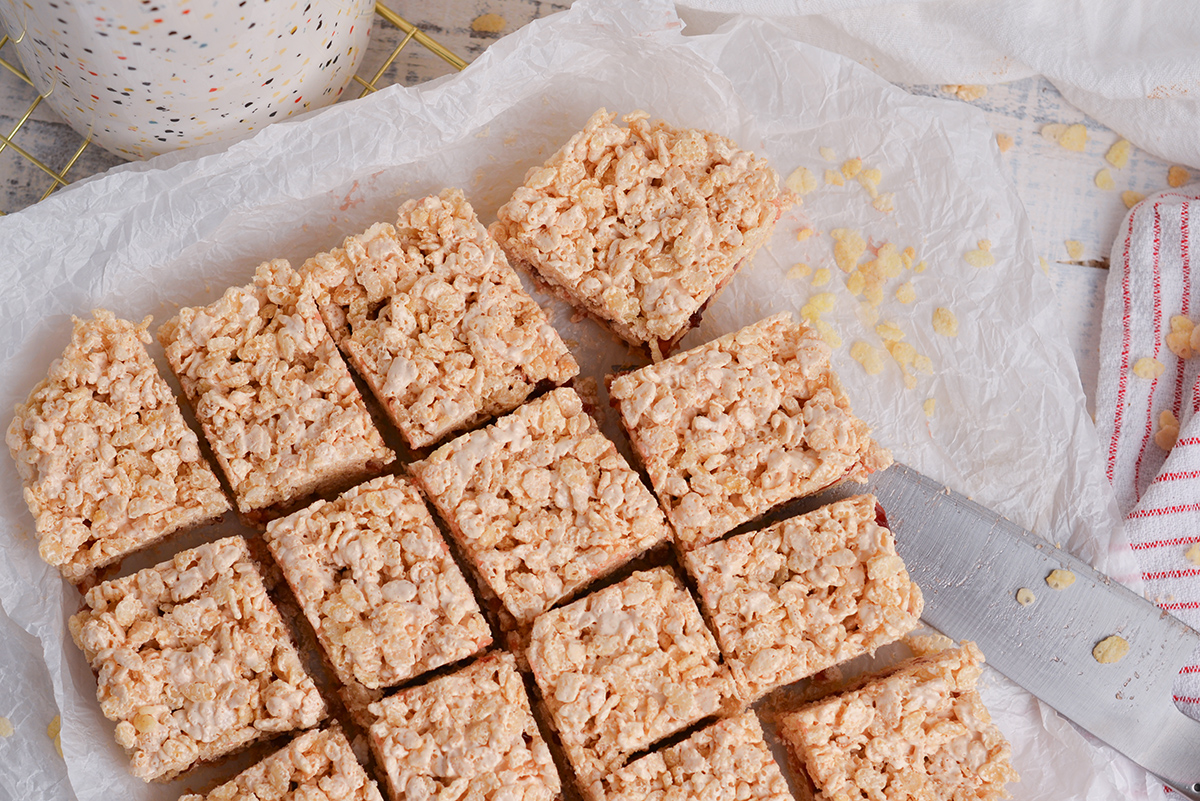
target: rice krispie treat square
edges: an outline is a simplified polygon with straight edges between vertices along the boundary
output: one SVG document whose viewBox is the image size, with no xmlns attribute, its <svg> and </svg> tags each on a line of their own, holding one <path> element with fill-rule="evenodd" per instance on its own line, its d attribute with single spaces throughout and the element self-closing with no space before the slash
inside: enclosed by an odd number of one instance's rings
<svg viewBox="0 0 1200 801">
<path fill-rule="evenodd" d="M 719 663 L 718 647 L 688 592 L 668 567 L 635 573 L 627 579 L 536 618 L 527 657 L 582 793 L 592 801 L 602 801 L 604 776 L 621 766 L 628 756 L 723 709 L 731 693 L 728 671 Z"/>
<path fill-rule="evenodd" d="M 548 393 L 488 427 L 463 436 L 439 448 L 427 459 L 410 465 L 413 474 L 437 508 L 465 556 L 519 624 L 525 624 L 579 588 L 623 564 L 670 536 L 665 520 L 653 496 L 585 410 L 580 396 L 571 388 L 562 388 Z"/>
<path fill-rule="evenodd" d="M 830 349 L 816 333 L 784 314 L 773 316 L 664 361 L 616 377 L 610 384 L 610 397 L 674 529 L 677 544 L 685 550 L 710 542 L 788 500 L 817 492 L 845 478 L 864 483 L 868 474 L 891 465 L 891 454 L 871 440 L 869 427 L 855 416 L 829 360 Z"/>
<path fill-rule="evenodd" d="M 733 717 L 724 719 L 699 731 L 676 745 L 644 756 L 612 774 L 607 780 L 607 801 L 745 801 L 793 801 L 786 782 L 765 741 L 762 729 L 754 713 L 748 711 Z"/>
<path fill-rule="evenodd" d="M 525 687 L 512 655 L 497 651 L 456 672 L 385 698 L 370 709 L 378 718 L 370 728 L 371 746 L 386 775 L 392 801 L 404 799 L 494 801 L 547 801 L 561 797 L 560 777 L 533 717 Z"/>
<path fill-rule="evenodd" d="M 188 794 L 181 797 L 178 801 L 383 801 L 375 781 L 369 778 L 355 756 L 347 739 L 335 723 L 330 729 L 306 731 L 285 747 L 205 795 Z"/>
<path fill-rule="evenodd" d="M 616 116 L 601 108 L 545 165 L 528 170 L 524 185 L 497 211 L 498 221 L 489 229 L 513 262 L 567 301 L 627 341 L 644 349 L 658 361 L 697 323 L 703 308 L 770 236 L 778 216 L 792 201 L 790 193 L 780 193 L 777 174 L 761 159 L 722 136 L 700 130 L 675 128 L 640 111 L 623 116 L 624 127 L 614 121 Z"/>
<path fill-rule="evenodd" d="M 1010 797 L 1005 784 L 1020 779 L 1010 763 L 1011 748 L 990 717 L 975 687 L 984 657 L 973 643 L 964 642 L 962 646 L 912 660 L 883 676 L 870 677 L 854 689 L 821 700 L 779 717 L 778 731 L 787 746 L 796 771 L 807 776 L 817 801 L 916 799 L 989 801 Z"/>
<path fill-rule="evenodd" d="M 749 704 L 774 688 L 800 680 L 896 640 L 916 627 L 923 607 L 922 595 L 896 552 L 892 532 L 877 521 L 876 498 L 866 495 L 840 501 L 760 530 L 741 534 L 694 550 L 685 556 L 686 567 L 695 579 L 707 617 L 711 621 L 742 701 Z"/>
<path fill-rule="evenodd" d="M 73 582 L 79 582 L 96 571 L 179 530 L 207 523 L 230 508 L 212 469 L 201 455 L 196 436 L 184 422 L 177 401 L 146 350 L 150 317 L 138 324 L 119 319 L 107 310 L 94 310 L 92 320 L 73 319 L 72 340 L 24 404 L 19 404 L 5 438 L 24 485 L 24 497 L 34 518 L 41 557 Z"/>
<path fill-rule="evenodd" d="M 578 365 L 538 304 L 525 292 L 516 274 L 459 189 L 446 189 L 439 195 L 409 201 L 400 207 L 396 224 L 378 223 L 360 235 L 347 238 L 342 247 L 313 257 L 300 269 L 321 284 L 320 308 L 337 344 L 369 386 L 412 448 L 428 447 L 452 433 L 516 408 L 540 385 L 559 385 L 578 373 Z"/>
<path fill-rule="evenodd" d="M 373 690 L 394 685 L 432 669 L 475 654 L 491 643 L 490 629 L 472 593 L 416 488 L 407 479 L 388 475 L 351 489 L 332 502 L 318 501 L 305 509 L 267 524 L 265 539 L 342 683 L 358 682 Z"/>
<path fill-rule="evenodd" d="M 350 374 L 321 319 L 311 285 L 281 259 L 259 265 L 252 285 L 227 290 L 221 299 L 208 306 L 186 308 L 159 329 L 158 337 L 234 494 L 240 512 L 254 520 L 321 491 L 349 485 L 377 473 L 395 458 L 374 426 Z"/>
<path fill-rule="evenodd" d="M 129 576 L 99 584 L 85 595 L 85 608 L 69 619 L 70 632 L 98 677 L 97 696 L 104 716 L 116 722 L 116 740 L 129 754 L 132 774 L 147 781 L 166 780 L 201 763 L 218 758 L 266 735 L 314 726 L 325 714 L 325 705 L 302 665 L 280 614 L 266 594 L 261 576 L 242 537 L 230 537 L 177 554 L 172 560 Z"/>
</svg>

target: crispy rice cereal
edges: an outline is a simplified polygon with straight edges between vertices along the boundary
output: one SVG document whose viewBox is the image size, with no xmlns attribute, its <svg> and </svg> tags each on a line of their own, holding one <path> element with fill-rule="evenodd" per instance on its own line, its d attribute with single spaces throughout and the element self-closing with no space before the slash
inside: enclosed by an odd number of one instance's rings
<svg viewBox="0 0 1200 801">
<path fill-rule="evenodd" d="M 647 755 L 616 772 L 608 781 L 607 801 L 744 801 L 793 801 L 785 781 L 766 744 L 761 727 L 753 712 L 746 712 L 705 728 L 675 746 Z"/>
<path fill-rule="evenodd" d="M 1019 779 L 1010 763 L 1011 748 L 993 722 L 975 687 L 984 657 L 973 643 L 965 642 L 959 648 L 912 660 L 885 675 L 869 678 L 855 689 L 816 702 L 779 718 L 778 729 L 799 772 L 805 773 L 815 788 L 817 801 L 928 799 L 987 801 L 1010 797 L 1005 784 Z"/>
<path fill-rule="evenodd" d="M 336 723 L 331 729 L 307 731 L 282 749 L 205 795 L 189 794 L 182 796 L 178 801 L 383 801 L 375 781 L 370 779 L 356 758 L 346 737 Z"/>
<path fill-rule="evenodd" d="M 495 801 L 547 801 L 560 797 L 560 779 L 548 749 L 533 718 L 524 685 L 511 654 L 494 653 L 461 670 L 418 687 L 406 689 L 370 707 L 378 719 L 370 728 L 371 747 L 386 774 L 391 799 Z"/>
<path fill-rule="evenodd" d="M 290 268 L 285 259 L 260 264 L 251 285 L 227 290 L 222 298 L 206 307 L 185 308 L 157 332 L 169 361 L 236 496 L 239 510 L 247 515 L 294 502 L 316 492 L 367 477 L 394 459 L 372 422 L 349 373 L 319 315 L 311 284 Z"/>
<path fill-rule="evenodd" d="M 116 739 L 131 757 L 131 773 L 144 780 L 166 780 L 202 762 L 222 756 L 266 735 L 315 725 L 325 715 L 325 706 L 311 679 L 305 673 L 281 617 L 267 596 L 261 577 L 243 539 L 231 537 L 177 554 L 172 560 L 127 577 L 99 584 L 85 595 L 85 609 L 69 619 L 71 635 L 98 676 L 97 698 L 106 717 L 117 722 Z"/>
<path fill-rule="evenodd" d="M 727 671 L 718 662 L 718 648 L 691 596 L 668 567 L 633 574 L 628 579 L 540 616 L 535 622 L 528 652 L 529 663 L 584 796 L 593 801 L 603 798 L 602 780 L 631 754 L 718 711 L 728 698 L 731 688 Z"/>
<path fill-rule="evenodd" d="M 677 542 L 686 549 L 709 542 L 785 501 L 818 491 L 845 478 L 864 482 L 868 474 L 891 464 L 890 453 L 872 441 L 867 425 L 855 417 L 829 361 L 829 348 L 813 331 L 785 315 L 776 315 L 665 361 L 620 376 L 611 382 L 610 396 L 620 412 L 622 422 L 675 531 Z"/>
<path fill-rule="evenodd" d="M 575 390 L 564 387 L 539 398 L 486 428 L 461 437 L 440 448 L 428 458 L 409 467 L 439 511 L 464 554 L 518 622 L 524 624 L 572 592 L 668 538 L 669 531 L 659 505 L 613 444 L 600 432 Z"/>
<path fill-rule="evenodd" d="M 477 653 L 491 643 L 490 629 L 416 488 L 406 478 L 385 476 L 352 489 L 332 502 L 319 501 L 303 510 L 268 524 L 265 538 L 342 683 L 358 682 L 373 690 L 394 685 L 432 669 Z"/>
<path fill-rule="evenodd" d="M 615 115 L 601 109 L 543 166 L 529 169 L 524 184 L 500 210 L 491 231 L 514 264 L 525 269 L 571 303 L 632 344 L 644 347 L 657 360 L 668 354 L 710 300 L 770 236 L 777 218 L 794 197 L 778 189 L 779 178 L 766 162 L 723 137 L 702 130 L 674 128 L 639 111 L 622 117 L 628 128 L 615 123 Z"/>
<path fill-rule="evenodd" d="M 706 614 L 716 629 L 718 641 L 730 667 L 740 699 L 748 704 L 775 688 L 801 679 L 897 640 L 916 626 L 923 607 L 922 595 L 897 554 L 891 532 L 877 521 L 876 498 L 864 495 L 840 501 L 758 531 L 749 532 L 696 549 L 686 556 L 686 565 L 696 582 Z"/>
<path fill-rule="evenodd" d="M 318 302 L 336 342 L 379 400 L 412 448 L 427 447 L 449 434 L 517 407 L 540 383 L 560 384 L 578 373 L 578 365 L 538 304 L 524 291 L 520 281 L 460 190 L 448 188 L 439 195 L 409 201 L 400 207 L 396 224 L 378 223 L 360 235 L 347 238 L 341 248 L 313 257 L 300 269 L 322 285 Z"/>
<path fill-rule="evenodd" d="M 147 352 L 149 317 L 139 325 L 116 318 L 110 311 L 95 310 L 91 321 L 75 318 L 71 342 L 24 404 L 19 404 L 5 437 L 24 485 L 24 497 L 35 520 L 41 557 L 75 583 L 102 567 L 179 530 L 207 522 L 230 508 L 215 474 L 201 456 L 195 434 L 186 425 L 172 393 Z"/>
</svg>

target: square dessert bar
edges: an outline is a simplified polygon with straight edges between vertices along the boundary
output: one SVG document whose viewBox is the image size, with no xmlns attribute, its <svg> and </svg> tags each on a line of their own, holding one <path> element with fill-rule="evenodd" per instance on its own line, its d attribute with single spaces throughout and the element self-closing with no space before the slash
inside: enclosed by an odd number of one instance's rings
<svg viewBox="0 0 1200 801">
<path fill-rule="evenodd" d="M 668 567 L 634 573 L 627 579 L 536 618 L 528 651 L 529 663 L 584 796 L 592 801 L 600 801 L 604 797 L 603 779 L 629 756 L 723 709 L 732 692 L 727 671 L 719 662 L 718 647 L 687 590 Z"/>
<path fill-rule="evenodd" d="M 319 801 L 383 801 L 375 781 L 369 778 L 356 758 L 346 737 L 336 723 L 331 729 L 309 731 L 299 736 L 288 745 L 205 795 L 189 794 L 182 796 L 178 801 Z"/>
<path fill-rule="evenodd" d="M 487 656 L 458 671 L 388 697 L 370 707 L 377 719 L 369 731 L 372 750 L 385 771 L 391 799 L 398 801 L 403 799 L 495 801 L 547 801 L 561 797 L 560 779 L 549 750 L 532 715 L 525 687 L 511 654 L 498 652 Z"/>
<path fill-rule="evenodd" d="M 754 713 L 748 711 L 706 727 L 676 745 L 644 756 L 612 774 L 606 782 L 608 786 L 606 801 L 689 801 L 696 798 L 705 801 L 793 801 L 786 782 L 765 741 L 762 729 Z"/>
<path fill-rule="evenodd" d="M 279 613 L 266 594 L 264 583 L 243 539 L 233 536 L 177 554 L 174 559 L 130 576 L 98 584 L 85 595 L 85 608 L 69 619 L 70 632 L 98 677 L 97 695 L 103 714 L 116 723 L 116 739 L 130 757 L 132 774 L 147 781 L 166 780 L 201 763 L 220 757 L 269 734 L 311 727 L 325 715 L 325 705 L 301 663 Z"/>
<path fill-rule="evenodd" d="M 205 307 L 185 308 L 157 332 L 169 361 L 234 492 L 240 512 L 252 519 L 318 492 L 348 485 L 377 473 L 395 458 L 374 426 L 350 374 L 321 319 L 311 288 L 283 259 L 260 264 L 251 285 L 227 290 L 221 299 Z"/>
<path fill-rule="evenodd" d="M 987 801 L 1009 797 L 1005 784 L 1019 779 L 1010 763 L 1011 748 L 990 717 L 975 687 L 984 657 L 973 643 L 965 642 L 959 647 L 909 661 L 888 674 L 867 679 L 857 687 L 780 716 L 777 730 L 787 746 L 795 769 L 807 776 L 817 801 L 914 799 L 975 799 Z"/>
<path fill-rule="evenodd" d="M 320 308 L 337 344 L 370 387 L 410 446 L 417 449 L 437 443 L 450 433 L 512 410 L 540 385 L 559 385 L 578 373 L 578 365 L 538 304 L 531 298 L 459 189 L 447 189 L 437 196 L 408 201 L 399 210 L 397 224 L 378 223 L 360 235 L 347 238 L 341 248 L 313 257 L 300 269 L 321 284 Z"/>
<path fill-rule="evenodd" d="M 415 486 L 402 477 L 384 476 L 350 490 L 332 502 L 318 501 L 305 509 L 268 524 L 265 539 L 342 683 L 358 682 L 372 689 L 394 685 L 439 666 L 473 655 L 491 643 L 490 629 Z"/>
<path fill-rule="evenodd" d="M 916 627 L 923 607 L 922 593 L 909 577 L 888 528 L 878 523 L 875 497 L 867 495 L 840 501 L 760 530 L 741 534 L 691 551 L 685 557 L 686 566 L 695 579 L 707 617 L 711 621 L 743 702 L 750 703 L 774 688 L 800 680 L 896 640 Z"/>
<path fill-rule="evenodd" d="M 91 321 L 74 318 L 71 342 L 24 404 L 19 404 L 5 437 L 24 485 L 24 496 L 35 520 L 40 555 L 71 581 L 79 582 L 98 569 L 182 529 L 209 522 L 230 508 L 212 469 L 202 457 L 195 434 L 186 426 L 175 398 L 147 352 L 149 318 L 139 325 L 117 318 L 109 311 L 95 310 Z"/>
<path fill-rule="evenodd" d="M 540 613 L 597 577 L 603 576 L 670 536 L 665 519 L 653 496 L 584 409 L 582 400 L 573 389 L 563 388 L 549 393 L 487 427 L 452 441 L 409 468 L 449 525 L 450 532 L 477 572 L 520 624 L 527 624 Z"/>
<path fill-rule="evenodd" d="M 640 111 L 624 116 L 625 128 L 613 121 L 616 116 L 601 109 L 545 165 L 529 169 L 523 186 L 497 211 L 498 221 L 489 229 L 513 262 L 567 301 L 627 341 L 644 349 L 658 361 L 696 324 L 703 308 L 770 236 L 779 214 L 791 201 L 790 193 L 780 193 L 777 175 L 766 162 L 721 136 L 701 130 L 675 128 Z"/>
<path fill-rule="evenodd" d="M 710 542 L 788 500 L 816 492 L 846 478 L 862 482 L 868 474 L 891 464 L 891 454 L 872 441 L 868 425 L 856 418 L 829 361 L 830 349 L 813 331 L 781 313 L 669 359 L 616 377 L 609 385 L 611 399 L 673 527 L 678 545 L 685 550 Z"/>
</svg>

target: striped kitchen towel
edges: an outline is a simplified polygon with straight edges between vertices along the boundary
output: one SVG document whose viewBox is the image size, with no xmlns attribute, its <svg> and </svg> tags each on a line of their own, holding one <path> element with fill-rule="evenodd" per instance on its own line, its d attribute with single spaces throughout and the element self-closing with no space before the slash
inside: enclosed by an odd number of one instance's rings
<svg viewBox="0 0 1200 801">
<path fill-rule="evenodd" d="M 1142 201 L 1130 211 L 1113 246 L 1104 304 L 1096 401 L 1098 430 L 1107 458 L 1107 473 L 1125 520 L 1125 529 L 1142 574 L 1145 596 L 1193 627 L 1200 630 L 1200 414 L 1200 275 L 1193 272 L 1191 220 L 1200 212 L 1200 184 L 1181 189 L 1161 192 Z M 1175 684 L 1176 703 L 1191 716 L 1200 719 L 1200 657 L 1197 653 Z"/>
</svg>

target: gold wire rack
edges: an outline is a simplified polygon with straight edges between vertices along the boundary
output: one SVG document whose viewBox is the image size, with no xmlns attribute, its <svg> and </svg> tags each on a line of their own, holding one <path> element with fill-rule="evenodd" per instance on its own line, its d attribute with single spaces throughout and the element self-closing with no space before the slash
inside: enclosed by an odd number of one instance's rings
<svg viewBox="0 0 1200 801">
<path fill-rule="evenodd" d="M 403 37 L 392 49 L 370 77 L 355 75 L 352 80 L 362 88 L 356 97 L 362 97 L 383 87 L 379 83 L 404 49 L 413 42 L 423 47 L 456 69 L 463 70 L 468 63 L 380 1 L 374 5 L 376 16 L 403 33 Z M 91 145 L 91 138 L 81 138 L 80 144 L 61 166 L 56 167 L 39 158 L 16 141 L 20 132 L 44 98 L 38 94 L 21 115 L 7 134 L 0 133 L 0 158 L 7 154 L 25 159 L 47 176 L 49 184 L 39 200 L 43 200 L 60 187 L 65 186 L 73 180 L 69 173 Z M 0 66 L 9 71 L 31 87 L 32 83 L 15 58 L 9 58 L 4 48 L 10 44 L 10 37 L 6 35 L 0 37 Z M 343 93 L 343 100 L 351 97 L 353 93 Z M 7 212 L 0 210 L 0 217 Z"/>
</svg>

